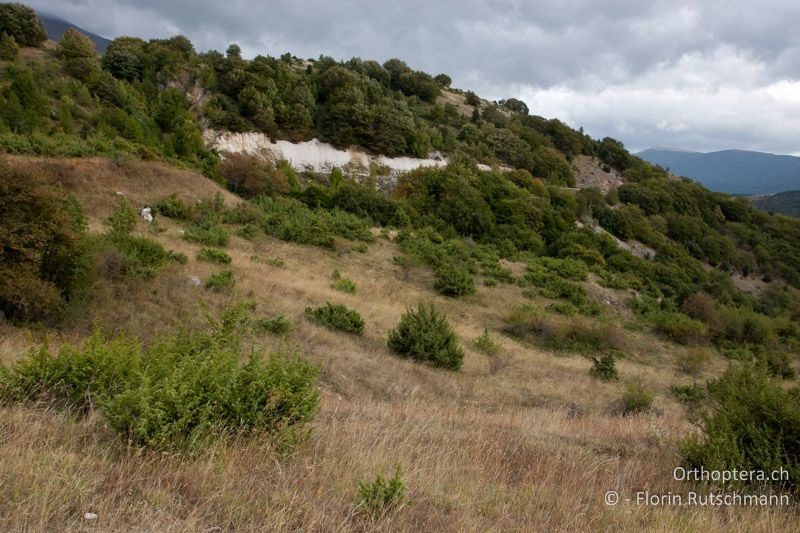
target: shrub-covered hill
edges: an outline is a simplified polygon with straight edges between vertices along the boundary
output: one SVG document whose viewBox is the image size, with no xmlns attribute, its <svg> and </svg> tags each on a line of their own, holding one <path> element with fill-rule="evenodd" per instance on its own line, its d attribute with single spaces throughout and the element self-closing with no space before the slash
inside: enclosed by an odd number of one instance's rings
<svg viewBox="0 0 800 533">
<path fill-rule="evenodd" d="M 131 37 L 116 38 L 102 57 L 97 56 L 93 43 L 76 31 L 65 32 L 55 49 L 32 54 L 31 49 L 15 50 L 13 32 L 24 33 L 17 27 L 0 28 L 8 36 L 3 53 L 2 108 L 0 145 L 13 152 L 33 152 L 45 155 L 113 155 L 126 152 L 140 157 L 175 157 L 213 174 L 214 157 L 204 151 L 199 134 L 201 126 L 234 131 L 260 131 L 275 137 L 299 140 L 316 137 L 339 146 L 360 145 L 368 150 L 390 156 L 404 154 L 425 157 L 433 148 L 449 154 L 464 153 L 486 164 L 498 161 L 529 170 L 535 176 L 563 184 L 572 182 L 570 160 L 578 154 L 595 154 L 610 165 L 625 168 L 638 162 L 612 139 L 597 141 L 556 121 L 528 114 L 527 106 L 513 98 L 499 103 L 485 102 L 472 93 L 449 88 L 449 78 L 415 71 L 397 58 L 382 64 L 356 58 L 342 63 L 327 57 L 303 61 L 286 54 L 279 58 L 259 56 L 250 61 L 242 58 L 238 46 L 232 44 L 224 54 L 214 51 L 199 54 L 185 37 L 147 41 Z"/>
<path fill-rule="evenodd" d="M 737 488 L 789 497 L 800 474 L 798 367 L 800 347 L 800 222 L 756 211 L 746 200 L 711 192 L 632 157 L 614 140 L 595 141 L 554 121 L 531 117 L 518 100 L 496 105 L 443 88 L 449 80 L 407 70 L 399 63 L 300 61 L 293 58 L 243 60 L 234 46 L 225 54 L 196 54 L 184 38 L 146 42 L 118 38 L 100 59 L 84 37 L 69 31 L 53 51 L 36 47 L 42 34 L 23 8 L 3 6 L 5 27 L 0 144 L 9 154 L 0 157 L 0 457 L 0 529 L 81 529 L 94 519 L 99 528 L 294 530 L 675 529 L 742 523 L 745 529 L 791 529 L 797 522 L 796 507 L 608 507 L 601 502 L 605 491 L 677 493 L 696 488 L 672 479 L 675 466 L 790 471 L 791 480 Z M 420 154 L 433 147 L 448 153 L 449 165 L 406 172 L 388 195 L 336 168 L 322 176 L 247 154 L 216 154 L 201 143 L 203 127 L 264 131 L 275 137 L 300 140 L 315 135 L 343 146 L 353 142 L 382 153 Z M 605 188 L 571 188 L 571 158 L 593 155 L 615 172 Z M 499 161 L 515 168 L 484 170 L 475 163 Z"/>
</svg>

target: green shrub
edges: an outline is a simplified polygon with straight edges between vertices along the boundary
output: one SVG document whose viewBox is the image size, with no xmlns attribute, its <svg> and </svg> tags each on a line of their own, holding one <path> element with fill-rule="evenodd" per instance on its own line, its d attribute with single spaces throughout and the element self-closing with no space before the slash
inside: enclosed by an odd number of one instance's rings
<svg viewBox="0 0 800 533">
<path fill-rule="evenodd" d="M 414 360 L 453 370 L 459 370 L 463 363 L 464 353 L 457 340 L 455 333 L 444 315 L 437 310 L 434 305 L 419 304 L 418 309 L 408 309 L 402 316 L 396 327 L 389 332 L 388 345 L 390 349 L 404 357 L 409 357 Z"/>
<path fill-rule="evenodd" d="M 560 351 L 572 351 L 580 353 L 591 353 L 606 352 L 612 350 L 623 351 L 625 347 L 624 334 L 618 325 L 611 323 L 581 318 L 545 317 L 537 309 L 529 307 L 523 307 L 512 312 L 509 318 L 509 325 L 503 330 L 508 334 L 534 343 L 548 349 Z"/>
<path fill-rule="evenodd" d="M 38 47 L 42 45 L 47 38 L 47 33 L 36 13 L 32 8 L 19 3 L 4 3 L 0 5 L 0 33 L 5 33 L 12 37 L 21 46 Z"/>
<path fill-rule="evenodd" d="M 117 279 L 123 277 L 134 279 L 146 279 L 154 277 L 160 268 L 170 260 L 169 254 L 160 243 L 144 237 L 137 237 L 122 233 L 112 233 L 95 240 L 95 254 L 99 259 L 101 274 L 110 279 Z"/>
<path fill-rule="evenodd" d="M 0 248 L 0 313 L 13 322 L 39 321 L 56 322 L 62 318 L 66 302 L 80 293 L 89 269 L 89 258 L 86 234 L 86 220 L 80 205 L 72 198 L 46 186 L 36 175 L 10 168 L 0 159 Z"/>
<path fill-rule="evenodd" d="M 752 362 L 755 357 L 753 350 L 746 346 L 741 347 L 739 346 L 735 346 L 731 347 L 724 347 L 720 350 L 724 356 L 730 359 L 745 362 Z"/>
<path fill-rule="evenodd" d="M 189 258 L 184 253 L 173 250 L 169 250 L 167 253 L 167 258 L 171 261 L 181 264 L 186 264 Z"/>
<path fill-rule="evenodd" d="M 192 209 L 182 200 L 178 198 L 176 193 L 173 193 L 169 196 L 161 199 L 155 203 L 154 208 L 157 212 L 166 217 L 178 220 L 188 220 L 192 214 Z"/>
<path fill-rule="evenodd" d="M 800 476 L 800 396 L 797 389 L 785 390 L 775 378 L 771 377 L 764 365 L 734 365 L 719 379 L 708 384 L 708 394 L 711 401 L 702 412 L 700 423 L 703 433 L 701 437 L 692 436 L 685 441 L 682 448 L 687 466 L 694 468 L 702 467 L 708 470 L 759 470 L 769 472 L 782 468 L 789 472 L 789 481 L 769 481 L 775 485 L 785 487 L 795 487 Z"/>
<path fill-rule="evenodd" d="M 285 262 L 280 258 L 274 258 L 267 261 L 267 265 L 268 263 L 269 265 L 277 268 L 281 268 L 285 266 Z"/>
<path fill-rule="evenodd" d="M 0 31 L 0 60 L 9 61 L 14 61 L 17 56 L 19 48 L 13 36 L 7 34 L 6 32 Z"/>
<path fill-rule="evenodd" d="M 763 359 L 767 366 L 768 371 L 774 376 L 785 379 L 793 379 L 796 374 L 795 370 L 792 365 L 789 355 L 784 351 L 768 350 L 759 355 L 761 359 Z"/>
<path fill-rule="evenodd" d="M 189 241 L 198 243 L 207 246 L 211 246 L 224 247 L 228 245 L 230 236 L 228 230 L 224 227 L 218 224 L 211 222 L 205 222 L 200 224 L 192 226 L 184 230 L 183 238 Z"/>
<path fill-rule="evenodd" d="M 97 332 L 82 349 L 66 344 L 53 356 L 46 347 L 30 353 L 9 370 L 0 384 L 0 397 L 5 403 L 28 402 L 85 413 L 97 409 L 111 428 L 127 443 L 158 448 L 199 448 L 210 436 L 252 434 L 299 434 L 305 423 L 311 420 L 318 407 L 319 393 L 315 385 L 319 370 L 294 353 L 280 352 L 265 358 L 259 353 L 251 353 L 247 362 L 242 366 L 241 334 L 245 316 L 240 306 L 227 311 L 220 323 L 213 323 L 210 334 L 200 333 L 157 341 L 145 350 L 135 339 L 125 338 L 109 340 Z"/>
<path fill-rule="evenodd" d="M 757 345 L 761 345 L 767 342 L 773 334 L 772 325 L 768 317 L 754 312 L 745 308 L 724 307 L 720 311 L 720 316 L 722 324 L 721 336 L 725 339 L 741 344 Z"/>
<path fill-rule="evenodd" d="M 689 349 L 677 355 L 677 362 L 679 370 L 691 376 L 699 376 L 709 357 L 709 353 L 702 348 L 696 349 Z"/>
<path fill-rule="evenodd" d="M 231 256 L 223 251 L 215 249 L 207 248 L 202 248 L 197 255 L 197 259 L 203 261 L 211 262 L 221 264 L 230 264 L 232 260 Z"/>
<path fill-rule="evenodd" d="M 374 240 L 370 227 L 365 221 L 349 213 L 336 209 L 329 211 L 321 209 L 311 209 L 296 199 L 261 197 L 255 201 L 261 212 L 256 224 L 268 235 L 287 241 L 333 248 L 335 244 L 335 237 L 351 240 L 370 242 Z"/>
<path fill-rule="evenodd" d="M 575 306 L 568 302 L 559 302 L 557 303 L 553 303 L 546 306 L 545 309 L 550 312 L 567 316 L 574 316 L 578 313 L 578 309 Z"/>
<path fill-rule="evenodd" d="M 235 235 L 242 238 L 246 240 L 252 241 L 256 239 L 259 235 L 260 231 L 256 225 L 252 224 L 246 224 L 236 229 Z"/>
<path fill-rule="evenodd" d="M 364 321 L 358 312 L 340 304 L 333 304 L 326 302 L 325 306 L 314 308 L 309 307 L 304 310 L 307 317 L 318 324 L 329 328 L 343 331 L 357 335 L 363 335 Z"/>
<path fill-rule="evenodd" d="M 692 319 L 681 313 L 661 311 L 652 314 L 648 317 L 655 327 L 656 331 L 665 335 L 675 342 L 686 345 L 697 344 L 702 344 L 708 341 L 708 329 L 705 324 L 697 320 Z"/>
<path fill-rule="evenodd" d="M 107 218 L 105 222 L 109 229 L 109 233 L 113 236 L 125 236 L 130 235 L 135 228 L 137 223 L 137 216 L 135 211 L 126 198 L 122 197 L 116 210 Z"/>
<path fill-rule="evenodd" d="M 653 394 L 640 383 L 636 382 L 631 382 L 626 385 L 625 391 L 620 401 L 619 412 L 624 416 L 647 412 L 651 409 L 653 400 Z"/>
<path fill-rule="evenodd" d="M 474 344 L 477 349 L 488 355 L 493 355 L 498 351 L 499 347 L 495 341 L 490 337 L 489 331 L 487 327 L 485 327 L 483 333 L 473 340 Z"/>
<path fill-rule="evenodd" d="M 375 516 L 382 515 L 391 509 L 399 506 L 402 504 L 406 490 L 405 485 L 401 478 L 401 467 L 398 465 L 392 478 L 387 481 L 382 474 L 378 474 L 375 481 L 368 483 L 363 481 L 359 483 L 359 498 L 357 503 L 357 507 Z"/>
<path fill-rule="evenodd" d="M 605 381 L 616 381 L 618 378 L 618 372 L 616 366 L 615 357 L 613 352 L 608 352 L 599 358 L 592 357 L 593 364 L 589 372 L 592 377 Z"/>
<path fill-rule="evenodd" d="M 347 278 L 343 278 L 338 280 L 331 284 L 331 288 L 338 291 L 346 293 L 353 294 L 356 292 L 356 287 L 355 283 L 351 280 Z"/>
<path fill-rule="evenodd" d="M 683 386 L 675 385 L 670 386 L 670 390 L 673 395 L 678 401 L 691 405 L 698 405 L 706 396 L 704 388 L 697 384 L 692 384 Z"/>
<path fill-rule="evenodd" d="M 206 289 L 217 291 L 223 291 L 232 289 L 235 284 L 235 279 L 233 270 L 227 269 L 209 276 L 206 280 L 204 285 Z"/>
<path fill-rule="evenodd" d="M 278 336 L 285 336 L 291 330 L 292 324 L 289 319 L 282 315 L 279 315 L 270 319 L 259 319 L 254 322 L 254 329 L 260 333 L 269 333 Z"/>
<path fill-rule="evenodd" d="M 434 288 L 440 293 L 447 296 L 461 296 L 471 294 L 475 292 L 474 278 L 467 268 L 457 265 L 452 261 L 445 261 L 435 269 L 436 278 L 434 282 Z"/>
</svg>

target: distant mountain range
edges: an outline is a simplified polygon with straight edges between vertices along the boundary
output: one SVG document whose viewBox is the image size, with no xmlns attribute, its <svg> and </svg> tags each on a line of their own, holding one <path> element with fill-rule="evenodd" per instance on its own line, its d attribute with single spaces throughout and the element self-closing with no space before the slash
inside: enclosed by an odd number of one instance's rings
<svg viewBox="0 0 800 533">
<path fill-rule="evenodd" d="M 800 219 L 800 191 L 790 191 L 763 196 L 750 197 L 751 202 L 757 209 L 768 212 L 779 213 L 795 217 Z"/>
<path fill-rule="evenodd" d="M 763 195 L 787 191 L 800 190 L 800 157 L 741 150 L 728 150 L 706 153 L 688 151 L 670 148 L 652 148 L 636 154 L 643 159 L 668 169 L 674 174 L 691 178 L 701 183 L 711 190 L 739 195 Z"/>
<path fill-rule="evenodd" d="M 58 41 L 65 31 L 70 28 L 75 28 L 86 35 L 95 43 L 97 50 L 101 54 L 105 52 L 111 40 L 105 38 L 77 26 L 67 21 L 56 16 L 40 12 L 36 13 L 44 26 L 49 38 L 54 41 Z"/>
</svg>

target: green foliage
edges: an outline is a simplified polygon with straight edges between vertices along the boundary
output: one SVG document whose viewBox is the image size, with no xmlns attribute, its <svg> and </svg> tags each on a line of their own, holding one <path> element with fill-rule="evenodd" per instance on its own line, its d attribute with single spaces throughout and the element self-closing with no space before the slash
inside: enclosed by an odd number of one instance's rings
<svg viewBox="0 0 800 533">
<path fill-rule="evenodd" d="M 33 352 L 16 363 L 0 386 L 0 398 L 6 402 L 33 402 L 83 413 L 98 410 L 107 424 L 127 443 L 161 449 L 198 449 L 212 436 L 223 435 L 299 433 L 318 409 L 319 393 L 315 386 L 318 370 L 295 353 L 277 352 L 265 358 L 259 353 L 242 354 L 240 335 L 244 322 L 244 314 L 241 308 L 228 309 L 222 321 L 212 323 L 212 331 L 157 341 L 145 350 L 136 340 L 128 338 L 107 339 L 98 331 L 82 349 L 65 344 L 55 356 L 45 348 Z M 239 364 L 244 354 L 248 356 L 246 364 Z"/>
<path fill-rule="evenodd" d="M 61 37 L 56 48 L 56 55 L 63 61 L 65 72 L 81 81 L 87 81 L 98 67 L 98 58 L 94 43 L 85 35 L 74 28 L 68 28 Z"/>
<path fill-rule="evenodd" d="M 125 197 L 122 197 L 116 210 L 106 219 L 105 223 L 108 228 L 110 235 L 116 237 L 120 236 L 122 237 L 130 235 L 135 228 L 137 223 L 137 214 Z"/>
<path fill-rule="evenodd" d="M 531 306 L 523 306 L 512 311 L 504 331 L 511 335 L 534 343 L 549 349 L 560 351 L 572 351 L 580 353 L 605 353 L 611 351 L 625 351 L 625 339 L 622 331 L 616 324 L 583 318 L 544 317 L 539 309 Z"/>
<path fill-rule="evenodd" d="M 186 264 L 188 261 L 188 257 L 184 253 L 173 250 L 167 250 L 167 258 L 171 261 L 173 261 L 179 264 Z"/>
<path fill-rule="evenodd" d="M 473 341 L 476 348 L 482 352 L 488 355 L 493 355 L 498 351 L 499 347 L 495 341 L 492 338 L 487 327 L 485 327 L 483 333 L 479 336 Z"/>
<path fill-rule="evenodd" d="M 312 210 L 300 202 L 293 199 L 261 197 L 256 202 L 260 210 L 256 223 L 266 234 L 284 240 L 301 244 L 311 244 L 331 248 L 335 247 L 335 238 L 339 237 L 344 239 L 371 242 L 374 238 L 367 223 L 353 215 L 337 209 L 330 211 L 319 209 Z"/>
<path fill-rule="evenodd" d="M 206 289 L 217 291 L 224 291 L 232 289 L 235 284 L 235 278 L 233 270 L 227 269 L 211 275 L 206 279 L 204 285 Z"/>
<path fill-rule="evenodd" d="M 589 373 L 594 378 L 605 381 L 616 381 L 618 378 L 618 372 L 616 366 L 615 357 L 613 352 L 607 352 L 599 358 L 593 356 L 592 359 L 593 363 Z"/>
<path fill-rule="evenodd" d="M 278 336 L 284 336 L 288 334 L 292 326 L 292 321 L 282 315 L 279 315 L 270 319 L 259 319 L 254 322 L 254 329 L 260 333 L 269 333 Z"/>
<path fill-rule="evenodd" d="M 474 293 L 475 290 L 474 279 L 472 275 L 466 267 L 458 265 L 453 261 L 445 261 L 435 268 L 436 278 L 434 282 L 434 288 L 440 293 L 447 296 L 462 296 Z"/>
<path fill-rule="evenodd" d="M 154 277 L 159 269 L 170 259 L 169 254 L 160 243 L 147 238 L 112 232 L 95 240 L 94 251 L 99 268 L 101 274 L 108 279 L 117 280 L 124 277 L 140 280 Z"/>
<path fill-rule="evenodd" d="M 412 309 L 407 309 L 394 329 L 390 331 L 388 338 L 388 345 L 390 349 L 404 357 L 408 357 L 416 361 L 452 370 L 459 370 L 463 364 L 464 352 L 460 346 L 453 330 L 445 316 L 438 311 L 433 304 L 427 305 L 420 303 L 416 310 Z"/>
<path fill-rule="evenodd" d="M 224 227 L 210 220 L 207 220 L 184 230 L 183 238 L 189 241 L 198 243 L 207 246 L 214 246 L 223 247 L 228 245 L 230 237 L 228 230 Z"/>
<path fill-rule="evenodd" d="M 309 307 L 305 309 L 305 313 L 308 318 L 314 322 L 330 329 L 340 330 L 357 335 L 362 335 L 364 327 L 364 320 L 358 312 L 340 304 L 332 304 L 328 302 L 323 306 L 315 308 Z"/>
<path fill-rule="evenodd" d="M 221 250 L 214 249 L 208 248 L 202 248 L 197 255 L 197 259 L 203 261 L 211 262 L 221 264 L 230 264 L 232 260 L 231 256 Z"/>
<path fill-rule="evenodd" d="M 87 272 L 86 221 L 79 204 L 59 191 L 44 186 L 36 176 L 10 168 L 0 161 L 0 232 L 0 312 L 14 322 L 39 321 L 54 322 L 60 319 L 66 302 L 76 296 Z"/>
<path fill-rule="evenodd" d="M 578 312 L 578 308 L 568 302 L 558 302 L 549 304 L 544 308 L 550 312 L 560 314 L 566 316 L 575 316 Z"/>
<path fill-rule="evenodd" d="M 624 416 L 634 415 L 647 412 L 651 410 L 653 399 L 653 393 L 647 389 L 639 382 L 630 382 L 626 384 L 625 391 L 620 401 L 618 411 Z"/>
<path fill-rule="evenodd" d="M 342 278 L 337 280 L 331 284 L 331 288 L 338 291 L 346 293 L 353 294 L 356 292 L 356 284 L 351 280 L 347 278 Z"/>
<path fill-rule="evenodd" d="M 164 216 L 178 220 L 187 220 L 191 217 L 192 211 L 190 207 L 182 200 L 178 197 L 176 193 L 172 193 L 170 196 L 160 199 L 153 207 L 157 212 Z"/>
<path fill-rule="evenodd" d="M 285 194 L 290 191 L 289 181 L 286 175 L 280 170 L 262 160 L 256 156 L 244 153 L 238 154 L 229 152 L 224 158 L 217 171 L 219 176 L 226 181 L 230 189 L 245 197 L 253 197 L 264 194 L 268 195 Z"/>
<path fill-rule="evenodd" d="M 47 38 L 47 35 L 43 25 L 39 20 L 34 10 L 22 4 L 16 3 L 2 3 L 0 6 L 0 33 L 4 33 L 12 37 L 20 46 L 37 47 L 41 46 Z"/>
<path fill-rule="evenodd" d="M 721 378 L 708 384 L 709 402 L 701 415 L 702 437 L 691 437 L 684 442 L 683 447 L 686 463 L 690 467 L 703 467 L 709 470 L 761 470 L 768 473 L 782 468 L 789 472 L 789 480 L 767 480 L 774 485 L 785 488 L 795 487 L 800 475 L 800 397 L 795 390 L 785 390 L 770 375 L 763 365 L 737 365 L 731 367 Z"/>
<path fill-rule="evenodd" d="M 665 335 L 675 342 L 686 345 L 695 344 L 702 344 L 708 341 L 708 329 L 706 325 L 699 321 L 692 319 L 681 313 L 663 311 L 659 311 L 648 316 L 657 331 Z"/>
<path fill-rule="evenodd" d="M 13 36 L 9 35 L 4 32 L 0 32 L 0 60 L 13 61 L 16 59 L 18 52 L 18 46 Z"/>
<path fill-rule="evenodd" d="M 359 509 L 376 516 L 382 515 L 393 508 L 398 507 L 403 503 L 406 488 L 401 476 L 401 467 L 398 465 L 392 478 L 386 480 L 382 474 L 378 474 L 376 478 L 373 482 L 360 481 L 358 486 L 359 494 L 357 505 Z"/>
<path fill-rule="evenodd" d="M 677 400 L 691 406 L 696 406 L 706 398 L 706 393 L 704 388 L 697 384 L 693 384 L 684 386 L 676 385 L 670 386 L 670 391 Z"/>
</svg>

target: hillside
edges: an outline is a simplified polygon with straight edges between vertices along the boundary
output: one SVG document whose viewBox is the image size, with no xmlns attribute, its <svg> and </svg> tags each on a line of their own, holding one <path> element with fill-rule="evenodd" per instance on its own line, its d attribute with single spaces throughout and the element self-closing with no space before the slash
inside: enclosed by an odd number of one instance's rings
<svg viewBox="0 0 800 533">
<path fill-rule="evenodd" d="M 38 16 L 45 28 L 49 39 L 53 41 L 58 42 L 61 37 L 68 28 L 75 28 L 90 38 L 95 45 L 99 53 L 104 53 L 111 41 L 111 40 L 88 31 L 73 24 L 59 17 L 47 13 L 39 12 Z"/>
<path fill-rule="evenodd" d="M 707 153 L 662 149 L 649 149 L 637 154 L 642 159 L 669 169 L 673 174 L 690 177 L 712 190 L 740 195 L 760 195 L 795 190 L 800 186 L 800 157 L 739 150 L 729 150 Z"/>
<path fill-rule="evenodd" d="M 800 218 L 800 191 L 788 191 L 779 193 L 767 195 L 751 197 L 750 200 L 757 209 L 767 212 L 777 213 Z"/>
<path fill-rule="evenodd" d="M 0 458 L 0 530 L 289 531 L 681 530 L 790 531 L 800 518 L 795 488 L 800 475 L 800 221 L 758 211 L 747 201 L 674 176 L 632 155 L 614 138 L 593 139 L 556 120 L 529 115 L 521 101 L 489 102 L 397 61 L 241 57 L 237 47 L 198 55 L 188 39 L 115 39 L 99 59 L 89 38 L 68 31 L 54 51 L 40 46 L 45 37 L 35 18 L 13 6 L 16 36 L 39 44 L 20 47 L 0 65 Z M 675 468 L 789 471 L 789 479 L 729 484 L 675 480 Z M 772 503 L 761 505 L 637 505 L 643 494 L 717 494 L 734 490 Z"/>
</svg>

